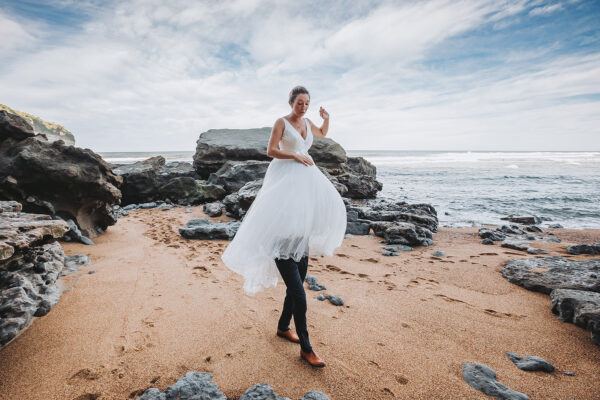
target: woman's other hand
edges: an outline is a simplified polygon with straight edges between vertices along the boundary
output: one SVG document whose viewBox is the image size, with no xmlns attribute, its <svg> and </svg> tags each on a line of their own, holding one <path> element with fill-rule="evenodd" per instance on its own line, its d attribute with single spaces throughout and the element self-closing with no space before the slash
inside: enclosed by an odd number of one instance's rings
<svg viewBox="0 0 600 400">
<path fill-rule="evenodd" d="M 329 113 L 322 107 L 321 106 L 319 111 L 321 118 L 325 119 L 323 120 L 328 120 L 329 118 Z"/>
<path fill-rule="evenodd" d="M 307 166 L 313 165 L 314 164 L 311 158 L 307 156 L 300 154 L 296 154 L 296 155 L 294 158 L 296 161 L 301 163 Z"/>
</svg>

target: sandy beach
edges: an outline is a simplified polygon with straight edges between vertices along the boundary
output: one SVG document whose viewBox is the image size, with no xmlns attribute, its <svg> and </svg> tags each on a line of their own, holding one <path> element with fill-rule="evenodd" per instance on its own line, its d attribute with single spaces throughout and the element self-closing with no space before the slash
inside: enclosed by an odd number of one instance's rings
<svg viewBox="0 0 600 400">
<path fill-rule="evenodd" d="M 77 243 L 62 243 L 67 255 L 86 254 L 93 264 L 59 280 L 64 290 L 59 301 L 46 316 L 40 318 L 0 352 L 0 400 L 134 399 L 152 386 L 163 390 L 189 371 L 209 372 L 227 398 L 235 399 L 255 383 L 268 382 L 280 396 L 298 399 L 311 390 L 320 390 L 333 399 L 488 399 L 462 380 L 461 363 L 483 363 L 496 371 L 498 381 L 535 399 L 600 399 L 600 349 L 591 342 L 589 332 L 558 320 L 551 310 L 550 296 L 526 290 L 507 281 L 499 272 L 505 260 L 534 257 L 511 249 L 482 245 L 476 228 L 442 228 L 434 235 L 435 245 L 405 252 L 396 257 L 382 257 L 379 237 L 348 237 L 332 257 L 310 258 L 309 272 L 328 288 L 324 293 L 341 296 L 345 303 L 341 308 L 315 299 L 319 293 L 307 289 L 309 333 L 312 345 L 328 366 L 315 370 L 299 357 L 299 346 L 274 335 L 286 290 L 283 282 L 252 297 L 243 293 L 242 278 L 226 268 L 219 258 L 228 241 L 185 240 L 176 230 L 191 218 L 204 216 L 201 207 L 193 207 L 191 215 L 182 208 L 132 211 L 89 246 Z M 600 241 L 600 230 L 552 229 L 563 243 L 534 243 L 566 258 L 585 259 L 593 256 L 570 256 L 564 250 L 567 244 Z M 540 356 L 557 367 L 554 373 L 520 371 L 505 355 L 506 351 Z M 435 249 L 447 252 L 444 258 L 431 257 Z M 562 371 L 573 371 L 576 376 L 567 376 Z"/>
</svg>

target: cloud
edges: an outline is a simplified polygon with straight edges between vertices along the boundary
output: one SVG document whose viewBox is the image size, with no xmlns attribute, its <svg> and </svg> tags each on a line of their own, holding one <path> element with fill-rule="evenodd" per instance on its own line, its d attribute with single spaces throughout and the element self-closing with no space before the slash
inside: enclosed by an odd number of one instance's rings
<svg viewBox="0 0 600 400">
<path fill-rule="evenodd" d="M 241 128 L 267 126 L 289 111 L 286 94 L 294 85 L 303 84 L 311 90 L 312 104 L 308 117 L 318 124 L 318 105 L 326 105 L 332 116 L 330 136 L 347 148 L 446 149 L 523 148 L 541 146 L 560 148 L 575 143 L 564 136 L 566 131 L 586 136 L 593 145 L 600 146 L 594 93 L 600 93 L 597 48 L 581 54 L 562 53 L 555 41 L 533 46 L 514 41 L 514 35 L 502 40 L 494 27 L 504 23 L 501 33 L 528 25 L 528 10 L 550 7 L 539 1 L 518 0 L 503 2 L 477 0 L 408 2 L 379 1 L 350 3 L 340 1 L 320 2 L 311 0 L 301 3 L 270 0 L 232 0 L 213 2 L 126 0 L 98 7 L 92 2 L 64 2 L 52 4 L 86 16 L 76 30 L 66 25 L 0 9 L 0 31 L 19 47 L 0 48 L 1 66 L 2 103 L 63 125 L 75 133 L 78 144 L 98 151 L 121 150 L 193 150 L 200 132 L 213 128 Z M 495 46 L 500 46 L 495 54 L 482 52 Z M 544 133 L 546 140 L 536 140 Z"/>
<path fill-rule="evenodd" d="M 563 5 L 560 3 L 555 3 L 557 4 L 548 5 L 546 6 L 533 8 L 529 13 L 529 14 L 533 16 L 542 15 L 548 15 L 563 9 Z"/>
</svg>

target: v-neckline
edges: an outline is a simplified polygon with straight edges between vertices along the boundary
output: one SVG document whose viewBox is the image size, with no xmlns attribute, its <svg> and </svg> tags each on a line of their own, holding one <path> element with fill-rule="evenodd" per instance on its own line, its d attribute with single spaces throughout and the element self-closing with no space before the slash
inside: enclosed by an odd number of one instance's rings
<svg viewBox="0 0 600 400">
<path fill-rule="evenodd" d="M 307 125 L 306 139 L 301 134 L 291 123 L 286 117 L 283 117 L 294 130 L 301 138 L 304 141 L 302 142 L 306 142 L 308 135 L 308 126 L 306 122 L 307 121 L 303 119 L 305 118 L 301 118 L 304 120 L 305 125 Z"/>
</svg>

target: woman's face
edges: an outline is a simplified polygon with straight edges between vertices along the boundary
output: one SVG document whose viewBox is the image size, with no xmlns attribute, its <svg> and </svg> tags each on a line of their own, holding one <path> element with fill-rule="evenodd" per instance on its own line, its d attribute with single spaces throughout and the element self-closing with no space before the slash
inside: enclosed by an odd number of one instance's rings
<svg viewBox="0 0 600 400">
<path fill-rule="evenodd" d="M 310 99 L 308 95 L 303 93 L 297 95 L 292 106 L 293 112 L 300 117 L 306 113 L 308 108 Z"/>
</svg>

